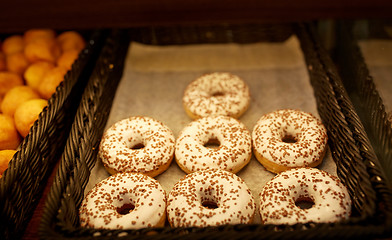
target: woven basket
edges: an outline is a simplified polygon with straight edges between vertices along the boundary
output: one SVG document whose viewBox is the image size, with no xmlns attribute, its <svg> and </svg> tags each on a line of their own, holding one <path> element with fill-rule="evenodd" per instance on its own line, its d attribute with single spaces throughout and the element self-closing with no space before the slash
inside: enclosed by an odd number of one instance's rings
<svg viewBox="0 0 392 240">
<path fill-rule="evenodd" d="M 317 102 L 319 114 L 328 130 L 329 144 L 339 177 L 348 188 L 353 202 L 353 215 L 348 221 L 331 224 L 297 224 L 292 226 L 255 224 L 247 225 L 228 225 L 216 227 L 196 228 L 149 228 L 138 230 L 103 230 L 87 229 L 79 227 L 78 209 L 83 199 L 85 187 L 89 178 L 90 172 L 95 163 L 98 146 L 112 102 L 112 98 L 118 81 L 119 74 L 115 71 L 108 71 L 107 64 L 98 64 L 83 96 L 61 163 L 48 199 L 39 230 L 40 238 L 45 239 L 117 239 L 190 239 L 308 239 L 337 238 L 341 239 L 383 236 L 387 233 L 392 217 L 392 201 L 390 189 L 386 187 L 385 178 L 380 169 L 379 163 L 369 143 L 368 139 L 338 76 L 332 62 L 316 38 L 312 26 L 303 24 L 287 25 L 256 25 L 231 25 L 168 27 L 132 29 L 129 31 L 131 40 L 147 44 L 165 45 L 170 44 L 214 43 L 226 43 L 230 42 L 243 43 L 262 41 L 283 41 L 293 34 L 298 36 L 309 70 L 309 74 Z M 99 60 L 113 62 L 113 66 L 120 67 L 121 63 L 117 51 L 125 47 L 130 42 L 121 42 L 121 38 L 117 38 L 118 43 L 108 43 Z"/>
<path fill-rule="evenodd" d="M 385 107 L 371 75 L 370 74 L 353 33 L 354 22 L 342 22 L 339 26 L 339 41 L 341 44 L 337 51 L 337 61 L 341 71 L 342 80 L 363 124 L 371 143 L 378 158 L 385 171 L 387 172 L 386 176 L 389 177 L 389 184 L 392 184 L 392 118 L 388 119 L 388 115 L 385 110 Z M 387 36 L 386 32 L 382 32 L 382 25 L 376 21 L 373 26 L 379 31 L 371 33 L 370 37 L 375 37 L 382 38 Z"/>
<path fill-rule="evenodd" d="M 89 38 L 85 48 L 81 52 L 78 58 L 74 63 L 71 70 L 65 75 L 64 80 L 57 88 L 56 91 L 48 101 L 48 105 L 42 112 L 30 130 L 29 134 L 25 137 L 9 164 L 8 169 L 4 172 L 3 176 L 0 180 L 0 216 L 1 222 L 0 227 L 1 239 L 17 239 L 22 235 L 42 195 L 47 180 L 60 157 L 62 152 L 79 102 L 82 94 L 82 90 L 87 83 L 86 77 L 90 74 L 92 67 L 90 62 L 96 58 L 97 53 L 102 45 L 103 31 L 95 31 L 88 34 Z"/>
</svg>

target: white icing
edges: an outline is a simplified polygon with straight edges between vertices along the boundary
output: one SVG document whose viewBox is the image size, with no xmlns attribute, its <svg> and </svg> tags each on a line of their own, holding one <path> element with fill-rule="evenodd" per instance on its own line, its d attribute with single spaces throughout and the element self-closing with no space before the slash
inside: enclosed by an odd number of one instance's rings
<svg viewBox="0 0 392 240">
<path fill-rule="evenodd" d="M 226 171 L 217 169 L 215 170 L 210 169 L 196 172 L 186 175 L 183 179 L 176 183 L 168 196 L 167 209 L 168 220 L 172 227 L 181 227 L 194 226 L 198 227 L 213 226 L 227 224 L 243 224 L 250 223 L 253 219 L 256 206 L 252 195 L 249 189 L 243 180 L 234 174 Z M 203 206 L 203 201 L 211 201 L 216 203 L 218 207 L 213 209 Z"/>
<path fill-rule="evenodd" d="M 341 220 L 348 219 L 351 213 L 351 200 L 348 192 L 346 188 L 337 177 L 331 175 L 324 171 L 314 168 L 300 168 L 286 171 L 277 175 L 265 185 L 260 194 L 260 205 L 259 210 L 262 221 L 266 224 L 289 224 L 313 222 L 323 222 L 327 223 L 336 222 Z M 307 197 L 314 201 L 314 205 L 308 209 L 302 209 L 294 203 L 301 197 Z"/>
<path fill-rule="evenodd" d="M 134 173 L 120 173 L 111 176 L 97 184 L 86 196 L 83 201 L 79 210 L 79 213 L 81 226 L 86 227 L 100 229 L 136 229 L 155 226 L 165 214 L 166 201 L 165 192 L 157 180 L 142 174 Z M 135 207 L 132 211 L 127 214 L 120 214 L 117 209 L 128 203 L 132 203 Z"/>
<path fill-rule="evenodd" d="M 169 128 L 159 121 L 148 117 L 142 117 L 138 116 L 122 120 L 111 126 L 103 135 L 99 149 L 99 156 L 104 165 L 119 172 L 147 172 L 156 170 L 161 166 L 172 160 L 174 153 L 174 145 L 175 139 L 173 134 Z M 142 144 L 145 146 L 140 149 L 131 149 L 138 144 Z"/>
<path fill-rule="evenodd" d="M 198 117 L 204 117 L 214 115 L 236 116 L 245 110 L 248 106 L 250 102 L 250 94 L 248 86 L 242 79 L 235 75 L 229 73 L 225 73 L 215 72 L 217 73 L 206 74 L 191 82 L 187 87 L 184 93 L 183 100 L 184 107 Z"/>
<path fill-rule="evenodd" d="M 323 124 L 311 114 L 296 110 L 286 109 L 288 110 L 279 110 L 265 115 L 260 118 L 254 127 L 252 134 L 253 149 L 265 158 L 274 163 L 288 167 L 301 167 L 308 166 L 322 157 L 327 143 L 327 132 Z M 297 141 L 294 143 L 283 142 L 282 138 L 287 135 L 293 136 Z"/>
<path fill-rule="evenodd" d="M 233 118 L 225 116 L 216 116 L 214 117 L 207 117 L 195 120 L 186 126 L 181 132 L 176 141 L 175 150 L 176 161 L 191 172 L 197 171 L 210 168 L 218 168 L 233 172 L 233 170 L 238 171 L 247 164 L 250 159 L 252 153 L 251 144 L 251 137 L 250 133 L 246 128 L 244 124 Z M 217 139 L 220 143 L 219 148 L 211 148 L 203 146 L 211 139 Z"/>
</svg>

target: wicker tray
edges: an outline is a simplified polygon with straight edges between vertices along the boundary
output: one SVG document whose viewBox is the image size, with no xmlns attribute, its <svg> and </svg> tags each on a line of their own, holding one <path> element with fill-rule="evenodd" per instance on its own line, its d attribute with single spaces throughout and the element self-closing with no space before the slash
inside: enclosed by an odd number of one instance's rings
<svg viewBox="0 0 392 240">
<path fill-rule="evenodd" d="M 293 25 L 247 25 L 237 26 L 223 25 L 219 26 L 175 27 L 133 29 L 129 31 L 131 40 L 147 44 L 157 45 L 203 43 L 224 43 L 231 42 L 244 43 L 262 41 L 283 41 L 295 33 L 300 40 L 302 49 L 308 66 L 309 74 L 317 102 L 319 114 L 328 130 L 330 148 L 337 167 L 337 173 L 348 188 L 353 202 L 353 215 L 348 221 L 332 224 L 299 224 L 292 226 L 282 226 L 257 224 L 245 225 L 228 225 L 216 227 L 196 228 L 150 228 L 138 230 L 119 231 L 86 229 L 79 227 L 78 210 L 84 195 L 84 190 L 96 160 L 97 150 L 119 77 L 116 67 L 120 68 L 123 56 L 120 50 L 126 47 L 129 42 L 108 43 L 100 58 L 101 64 L 98 64 L 86 89 L 68 140 L 54 184 L 50 192 L 39 230 L 40 238 L 45 239 L 85 239 L 89 238 L 104 239 L 111 239 L 119 237 L 123 239 L 229 239 L 301 239 L 379 237 L 385 236 L 391 226 L 392 214 L 392 201 L 390 189 L 386 188 L 385 177 L 359 120 L 337 74 L 332 62 L 318 42 L 311 26 L 304 24 Z M 110 72 L 108 66 L 115 66 Z M 125 38 L 117 37 L 117 42 Z M 112 65 L 104 64 L 109 61 Z"/>
<path fill-rule="evenodd" d="M 79 102 L 82 94 L 82 90 L 85 86 L 92 68 L 91 64 L 102 46 L 102 40 L 105 34 L 104 31 L 89 31 L 86 46 L 82 51 L 70 70 L 66 75 L 63 81 L 56 90 L 55 94 L 48 100 L 48 106 L 43 110 L 38 119 L 31 128 L 29 133 L 20 145 L 17 152 L 10 161 L 8 169 L 4 172 L 3 176 L 0 180 L 0 217 L 2 223 L 0 225 L 1 238 L 10 239 L 15 239 L 20 237 L 25 229 L 42 195 L 47 180 L 60 157 L 63 149 Z"/>
<path fill-rule="evenodd" d="M 390 186 L 392 183 L 392 123 L 390 118 L 388 121 L 388 115 L 381 96 L 375 85 L 373 78 L 370 73 L 363 57 L 356 38 L 354 36 L 354 22 L 341 22 L 339 30 L 339 41 L 341 44 L 337 51 L 337 62 L 340 67 L 341 71 L 342 80 L 363 124 L 371 143 L 378 158 L 386 173 Z M 378 22 L 371 22 L 373 31 L 368 36 L 372 38 L 386 38 L 388 35 L 383 31 L 382 24 Z"/>
</svg>

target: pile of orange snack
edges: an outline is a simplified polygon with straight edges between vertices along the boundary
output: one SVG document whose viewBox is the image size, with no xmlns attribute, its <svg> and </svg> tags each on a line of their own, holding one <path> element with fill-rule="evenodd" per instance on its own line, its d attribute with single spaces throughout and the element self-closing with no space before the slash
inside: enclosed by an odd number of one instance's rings
<svg viewBox="0 0 392 240">
<path fill-rule="evenodd" d="M 30 29 L 19 35 L 12 35 L 0 40 L 0 177 L 8 166 L 8 163 L 15 153 L 22 139 L 27 136 L 31 127 L 47 104 L 47 101 L 52 95 L 56 91 L 56 87 L 64 80 L 64 76 L 78 57 L 79 53 L 85 46 L 85 42 L 82 36 L 76 31 L 68 31 L 57 33 L 51 29 Z"/>
</svg>

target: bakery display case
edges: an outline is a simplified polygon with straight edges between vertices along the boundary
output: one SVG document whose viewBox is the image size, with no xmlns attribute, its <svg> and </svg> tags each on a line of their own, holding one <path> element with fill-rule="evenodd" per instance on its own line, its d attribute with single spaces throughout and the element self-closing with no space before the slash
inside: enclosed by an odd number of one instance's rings
<svg viewBox="0 0 392 240">
<path fill-rule="evenodd" d="M 96 69 L 85 91 L 56 177 L 49 196 L 40 227 L 40 236 L 45 239 L 58 238 L 85 238 L 89 237 L 100 238 L 204 238 L 208 236 L 216 238 L 223 238 L 229 234 L 231 238 L 322 238 L 339 237 L 352 238 L 387 234 L 390 216 L 389 209 L 390 196 L 385 176 L 342 84 L 333 63 L 315 35 L 315 31 L 311 24 L 255 25 L 221 25 L 186 27 L 137 28 L 126 31 L 132 43 L 114 44 L 114 49 L 122 49 L 121 53 L 130 44 L 122 76 L 110 77 L 115 72 L 105 72 L 100 68 Z M 114 122 L 131 114 L 148 114 L 166 122 L 175 134 L 189 121 L 182 108 L 180 101 L 185 82 L 181 77 L 197 76 L 201 72 L 227 68 L 229 65 L 233 71 L 246 76 L 250 85 L 265 81 L 260 76 L 251 81 L 251 76 L 255 73 L 277 83 L 288 74 L 299 82 L 288 81 L 296 84 L 287 88 L 280 86 L 280 94 L 291 96 L 270 106 L 267 100 L 260 106 L 257 92 L 263 90 L 263 84 L 251 92 L 254 100 L 246 114 L 240 119 L 250 128 L 261 112 L 290 104 L 291 98 L 306 95 L 305 100 L 298 100 L 297 106 L 319 115 L 328 130 L 330 154 L 321 168 L 336 173 L 348 188 L 353 202 L 352 215 L 348 221 L 332 224 L 297 224 L 293 226 L 253 224 L 198 228 L 172 228 L 168 226 L 161 228 L 149 228 L 138 230 L 102 230 L 80 228 L 78 220 L 78 207 L 83 199 L 85 192 L 101 179 L 107 176 L 96 156 L 102 132 Z M 183 52 L 192 59 L 188 47 L 197 53 L 192 47 L 211 47 L 216 50 L 223 44 L 227 53 L 231 44 L 247 47 L 251 44 L 262 42 L 268 48 L 279 46 L 278 52 L 294 59 L 284 63 L 288 65 L 271 66 L 272 59 L 266 63 L 257 63 L 256 67 L 250 67 L 249 62 L 242 68 L 231 64 L 214 66 L 202 61 L 199 66 L 193 61 L 191 65 L 167 65 L 161 69 L 152 58 L 144 64 L 141 63 L 146 54 L 155 58 L 164 57 L 165 61 L 157 61 L 161 64 L 169 62 L 167 50 L 178 60 Z M 267 179 L 273 177 L 253 161 L 252 165 L 238 173 L 251 186 L 262 184 L 257 177 Z M 157 178 L 168 190 L 183 174 L 173 162 L 169 169 Z M 111 94 L 112 103 L 102 94 Z M 305 84 L 296 90 L 291 89 L 297 84 Z M 302 60 L 302 64 L 296 65 L 296 57 Z M 177 88 L 173 88 L 167 81 L 176 83 Z M 108 61 L 105 66 L 119 66 Z M 150 94 L 152 85 L 156 92 Z M 173 73 L 173 66 L 179 71 Z M 99 77 L 94 74 L 105 74 Z M 161 55 L 161 49 L 165 54 Z"/>
<path fill-rule="evenodd" d="M 1 239 L 221 239 L 328 239 L 385 238 L 392 237 L 391 128 L 388 82 L 391 66 L 387 56 L 382 64 L 370 38 L 382 38 L 385 50 L 391 33 L 388 21 L 391 5 L 382 1 L 359 1 L 355 4 L 338 2 L 318 3 L 303 0 L 299 5 L 246 1 L 241 6 L 236 2 L 186 3 L 174 0 L 159 6 L 149 1 L 120 1 L 115 4 L 105 1 L 98 1 L 93 5 L 84 1 L 58 5 L 42 0 L 47 7 L 43 9 L 32 3 L 27 3 L 19 17 L 12 12 L 15 2 L 6 4 L 0 12 L 0 31 L 2 38 L 30 28 L 53 28 L 60 32 L 69 29 L 80 31 L 86 40 L 86 45 L 26 137 L 22 142 L 0 181 L 0 216 L 3 220 L 0 229 Z M 328 145 L 323 161 L 317 168 L 337 177 L 346 187 L 351 199 L 351 213 L 348 219 L 332 223 L 265 224 L 258 212 L 261 188 L 276 175 L 266 170 L 253 155 L 247 165 L 236 174 L 246 183 L 255 199 L 257 209 L 252 223 L 201 227 L 171 227 L 166 219 L 164 227 L 150 227 L 139 229 L 97 229 L 80 227 L 79 209 L 86 194 L 100 181 L 110 176 L 98 156 L 99 146 L 104 131 L 119 120 L 134 116 L 150 116 L 165 123 L 177 138 L 184 127 L 192 121 L 183 108 L 182 99 L 184 91 L 188 84 L 199 76 L 213 72 L 227 72 L 240 76 L 249 86 L 251 98 L 248 110 L 238 119 L 251 132 L 261 115 L 280 109 L 298 109 L 310 113 L 320 119 L 327 131 Z M 173 159 L 168 169 L 154 179 L 160 183 L 167 194 L 186 174 Z M 363 17 L 387 19 L 349 21 L 342 18 L 358 19 Z M 384 86 L 377 83 L 376 78 L 381 79 Z"/>
</svg>

